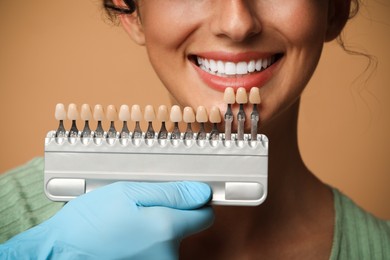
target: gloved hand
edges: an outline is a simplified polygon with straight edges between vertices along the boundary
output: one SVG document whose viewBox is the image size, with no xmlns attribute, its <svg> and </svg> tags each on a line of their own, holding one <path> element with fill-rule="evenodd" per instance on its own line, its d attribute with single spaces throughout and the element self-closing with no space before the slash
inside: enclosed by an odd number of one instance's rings
<svg viewBox="0 0 390 260">
<path fill-rule="evenodd" d="M 187 236 L 205 229 L 211 225 L 213 220 L 213 213 L 210 207 L 200 208 L 210 200 L 211 190 L 206 184 L 193 182 L 150 183 L 119 182 L 92 191 L 69 202 L 53 217 L 39 225 L 16 236 L 0 246 L 0 259 L 46 259 L 50 258 L 61 259 L 172 259 L 178 258 L 178 248 L 181 240 Z"/>
</svg>

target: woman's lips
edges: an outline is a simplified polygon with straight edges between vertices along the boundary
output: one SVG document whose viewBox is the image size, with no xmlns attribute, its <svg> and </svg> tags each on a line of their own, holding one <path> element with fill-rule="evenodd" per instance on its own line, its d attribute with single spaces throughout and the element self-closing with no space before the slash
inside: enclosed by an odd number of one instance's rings
<svg viewBox="0 0 390 260">
<path fill-rule="evenodd" d="M 276 54 L 244 53 L 240 54 L 229 54 L 218 52 L 213 53 L 204 53 L 196 55 L 192 55 L 190 58 L 195 69 L 198 73 L 203 81 L 210 87 L 219 91 L 223 91 L 228 87 L 232 87 L 236 89 L 243 86 L 248 91 L 253 87 L 261 87 L 269 80 L 277 66 L 282 54 Z"/>
</svg>

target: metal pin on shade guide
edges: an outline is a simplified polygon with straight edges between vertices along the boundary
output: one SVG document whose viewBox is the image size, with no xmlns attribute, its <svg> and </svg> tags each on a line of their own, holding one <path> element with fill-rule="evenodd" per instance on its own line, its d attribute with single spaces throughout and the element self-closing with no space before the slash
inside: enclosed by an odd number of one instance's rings
<svg viewBox="0 0 390 260">
<path fill-rule="evenodd" d="M 240 104 L 239 105 L 239 111 L 237 115 L 238 126 L 237 131 L 237 140 L 243 140 L 244 138 L 244 131 L 246 116 L 244 110 L 244 103 L 245 105 L 248 101 L 248 99 L 246 91 L 244 88 L 238 88 L 236 94 L 236 103 Z"/>
<path fill-rule="evenodd" d="M 116 138 L 117 132 L 115 126 L 115 121 L 119 120 L 118 119 L 118 116 L 116 108 L 114 105 L 110 105 L 107 107 L 106 116 L 107 119 L 110 123 L 110 127 L 108 131 L 107 132 L 107 138 Z"/>
<path fill-rule="evenodd" d="M 257 138 L 258 126 L 259 118 L 259 114 L 257 110 L 257 104 L 258 106 L 261 102 L 260 94 L 259 92 L 259 88 L 255 87 L 254 87 L 252 88 L 251 88 L 249 96 L 249 103 L 253 104 L 253 108 L 252 112 L 250 116 L 251 120 L 251 140 L 256 140 Z"/>
<path fill-rule="evenodd" d="M 89 121 L 91 120 L 92 116 L 92 114 L 90 106 L 87 104 L 83 104 L 81 107 L 81 114 L 80 112 L 81 118 L 84 122 L 84 127 L 81 133 L 81 138 L 91 138 L 92 136 L 92 132 L 89 125 Z"/>
<path fill-rule="evenodd" d="M 127 122 L 131 120 L 130 110 L 128 106 L 129 105 L 121 105 L 118 116 L 120 121 L 124 122 L 120 133 L 119 136 L 121 139 L 125 139 L 129 138 L 130 134 L 130 132 L 127 125 Z"/>
<path fill-rule="evenodd" d="M 232 124 L 234 117 L 232 112 L 231 105 L 235 103 L 235 96 L 234 89 L 230 87 L 229 87 L 225 89 L 224 96 L 224 101 L 227 105 L 227 109 L 225 115 L 224 114 L 225 128 L 225 140 L 231 140 L 231 132 Z"/>
<path fill-rule="evenodd" d="M 153 128 L 153 120 L 155 120 L 155 114 L 153 106 L 149 105 L 148 104 L 145 108 L 144 115 L 144 119 L 148 122 L 148 126 L 147 130 L 145 134 L 145 138 L 148 139 L 154 139 L 155 135 L 155 132 Z"/>
<path fill-rule="evenodd" d="M 71 120 L 72 124 L 70 131 L 69 129 L 68 137 L 73 138 L 79 137 L 78 136 L 78 129 L 76 123 L 77 118 L 78 120 L 79 115 L 76 104 L 71 103 L 70 105 L 69 103 L 67 115 L 69 120 Z"/>
<path fill-rule="evenodd" d="M 104 131 L 102 126 L 102 122 L 104 119 L 104 110 L 102 106 L 103 105 L 98 104 L 94 106 L 93 117 L 96 122 L 97 120 L 97 126 L 95 131 L 94 132 L 94 138 L 103 138 L 104 136 Z"/>
<path fill-rule="evenodd" d="M 135 126 L 133 132 L 132 139 L 138 139 L 142 138 L 142 131 L 140 127 L 140 122 L 142 119 L 142 114 L 141 109 L 139 105 L 133 105 L 131 109 L 131 120 L 135 122 Z"/>
<path fill-rule="evenodd" d="M 161 127 L 158 134 L 158 139 L 160 140 L 167 139 L 168 137 L 168 132 L 166 128 L 166 120 L 167 122 L 169 118 L 168 115 L 168 111 L 167 106 L 163 105 L 160 105 L 158 109 L 157 116 L 157 118 L 160 122 L 161 120 Z"/>
<path fill-rule="evenodd" d="M 195 115 L 193 109 L 190 107 L 185 107 L 183 111 L 183 120 L 187 125 L 186 131 L 185 131 L 183 139 L 185 140 L 189 140 L 193 139 L 194 135 L 192 128 L 192 123 L 196 122 L 195 121 Z"/>
<path fill-rule="evenodd" d="M 55 133 L 55 137 L 57 138 L 61 138 L 66 137 L 66 130 L 63 123 L 66 118 L 66 113 L 64 105 L 62 103 L 58 103 L 56 106 L 55 111 L 55 117 L 59 122 L 58 128 L 57 129 Z"/>
<path fill-rule="evenodd" d="M 206 140 L 206 136 L 207 134 L 205 130 L 205 124 L 208 120 L 208 117 L 206 109 L 204 106 L 200 106 L 197 108 L 196 115 L 196 121 L 200 124 L 200 128 L 198 133 L 197 136 L 197 140 Z"/>
<path fill-rule="evenodd" d="M 209 139 L 212 140 L 218 140 L 219 138 L 219 132 L 217 126 L 221 121 L 221 116 L 219 108 L 217 106 L 213 106 L 210 111 L 209 116 L 209 121 L 213 124 Z"/>
<path fill-rule="evenodd" d="M 179 127 L 179 122 L 183 121 L 182 120 L 182 113 L 180 107 L 177 105 L 173 105 L 175 106 L 172 106 L 170 114 L 170 121 L 174 123 L 174 127 L 172 132 L 171 133 L 171 139 L 180 139 L 181 135 L 181 133 Z"/>
</svg>

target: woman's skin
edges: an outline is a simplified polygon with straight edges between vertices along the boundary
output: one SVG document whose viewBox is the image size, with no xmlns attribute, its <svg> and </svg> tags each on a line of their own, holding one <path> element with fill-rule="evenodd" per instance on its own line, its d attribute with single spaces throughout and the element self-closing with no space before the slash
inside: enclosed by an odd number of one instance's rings
<svg viewBox="0 0 390 260">
<path fill-rule="evenodd" d="M 297 136 L 297 122 L 300 96 L 316 67 L 325 41 L 333 40 L 340 33 L 348 17 L 350 0 L 172 0 L 140 0 L 136 14 L 120 16 L 121 23 L 126 31 L 135 42 L 146 47 L 152 65 L 175 102 L 183 106 L 197 107 L 202 105 L 208 108 L 217 104 L 223 114 L 226 108 L 223 102 L 223 89 L 229 86 L 236 88 L 242 86 L 249 90 L 253 86 L 260 87 L 262 102 L 260 110 L 261 132 L 266 134 L 270 140 L 269 167 L 269 187 L 267 201 L 258 207 L 214 207 L 216 216 L 214 225 L 206 231 L 184 240 L 181 247 L 181 258 L 189 259 L 329 259 L 332 246 L 334 221 L 333 199 L 331 190 L 316 178 L 304 164 L 299 151 Z M 198 57 L 235 63 L 266 58 L 276 61 L 264 71 L 241 75 L 213 75 L 200 69 L 196 62 Z M 116 5 L 125 6 L 122 1 L 116 0 Z M 251 112 L 248 106 L 247 115 Z"/>
</svg>

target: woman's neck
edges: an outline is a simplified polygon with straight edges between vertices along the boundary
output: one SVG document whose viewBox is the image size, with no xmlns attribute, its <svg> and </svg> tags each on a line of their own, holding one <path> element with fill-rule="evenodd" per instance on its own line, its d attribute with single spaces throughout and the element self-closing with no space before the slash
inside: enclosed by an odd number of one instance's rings
<svg viewBox="0 0 390 260">
<path fill-rule="evenodd" d="M 212 237 L 213 248 L 226 253 L 227 259 L 230 254 L 246 252 L 250 255 L 252 251 L 262 251 L 265 255 L 274 253 L 276 248 L 285 243 L 291 246 L 296 245 L 290 241 L 290 235 L 300 238 L 309 231 L 321 231 L 328 242 L 327 246 L 330 251 L 332 231 L 333 222 L 325 221 L 333 218 L 333 207 L 331 191 L 314 176 L 304 164 L 299 151 L 297 135 L 297 123 L 299 108 L 299 100 L 290 109 L 279 116 L 268 128 L 264 130 L 269 139 L 270 144 L 269 157 L 269 169 L 268 174 L 269 182 L 267 199 L 262 205 L 255 207 L 214 207 L 215 215 L 215 224 L 208 230 L 193 238 L 195 240 L 204 237 Z M 191 244 L 191 238 L 183 244 L 183 250 L 188 250 L 187 245 Z M 319 217 L 325 220 L 318 224 Z M 264 252 L 268 248 L 271 252 Z M 324 233 L 324 229 L 330 232 Z M 261 245 L 265 246 L 260 249 Z"/>
</svg>

